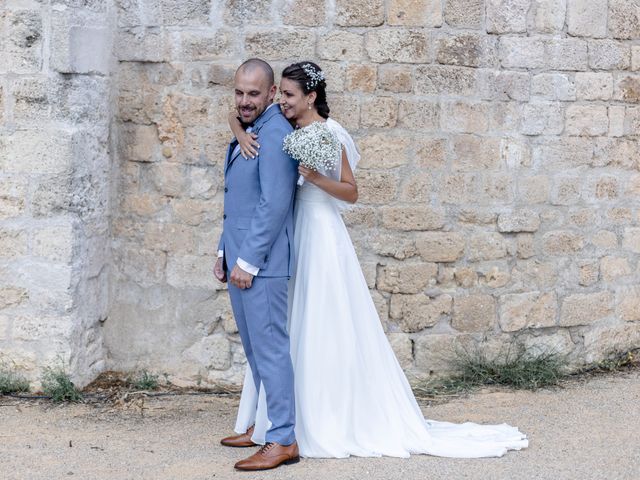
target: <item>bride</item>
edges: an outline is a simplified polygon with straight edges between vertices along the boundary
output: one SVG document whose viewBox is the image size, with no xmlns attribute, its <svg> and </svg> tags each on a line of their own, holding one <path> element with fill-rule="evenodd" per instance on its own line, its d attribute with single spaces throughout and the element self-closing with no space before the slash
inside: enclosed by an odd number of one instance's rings
<svg viewBox="0 0 640 480">
<path fill-rule="evenodd" d="M 506 425 L 453 424 L 425 419 L 382 328 L 353 246 L 340 214 L 341 207 L 345 202 L 354 203 L 358 195 L 353 173 L 360 157 L 353 140 L 341 125 L 329 117 L 324 73 L 313 61 L 291 64 L 282 72 L 280 105 L 285 116 L 296 127 L 303 128 L 315 122 L 324 122 L 343 144 L 342 164 L 333 171 L 315 172 L 300 165 L 299 172 L 305 181 L 297 190 L 295 209 L 295 267 L 289 289 L 289 328 L 292 360 L 295 374 L 296 437 L 302 457 L 394 456 L 399 457 L 420 454 L 462 458 L 502 456 L 509 449 L 521 449 L 528 445 L 527 437 L 516 428 Z M 265 433 L 270 427 L 263 388 L 256 388 L 248 365 L 235 428 L 239 436 L 227 438 L 227 446 L 247 446 L 265 443 Z M 235 118 L 230 123 L 245 155 L 255 155 L 259 140 L 256 136 L 245 132 Z"/>
</svg>

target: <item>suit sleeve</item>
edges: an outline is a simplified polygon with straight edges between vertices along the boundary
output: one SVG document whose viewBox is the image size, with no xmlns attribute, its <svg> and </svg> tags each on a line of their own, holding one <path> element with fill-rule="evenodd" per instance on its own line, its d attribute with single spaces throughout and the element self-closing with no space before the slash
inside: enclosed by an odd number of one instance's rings
<svg viewBox="0 0 640 480">
<path fill-rule="evenodd" d="M 282 150 L 283 139 L 289 132 L 285 125 L 264 126 L 273 130 L 269 132 L 263 132 L 263 136 L 271 141 L 262 141 L 258 159 L 258 166 L 261 195 L 248 231 L 240 248 L 238 256 L 248 263 L 260 269 L 264 268 L 267 261 L 267 256 L 285 221 L 293 199 L 298 174 L 296 162 Z"/>
</svg>

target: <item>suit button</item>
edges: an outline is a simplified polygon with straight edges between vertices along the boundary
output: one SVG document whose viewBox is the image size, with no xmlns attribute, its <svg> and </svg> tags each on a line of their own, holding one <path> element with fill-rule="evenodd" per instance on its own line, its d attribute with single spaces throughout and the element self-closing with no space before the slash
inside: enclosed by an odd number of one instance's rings
<svg viewBox="0 0 640 480">
<path fill-rule="evenodd" d="M 227 217 L 227 215 L 225 214 L 223 214 L 223 219 L 226 219 Z"/>
<path fill-rule="evenodd" d="M 224 189 L 225 194 L 227 191 L 228 193 L 228 189 L 226 186 Z"/>
</svg>

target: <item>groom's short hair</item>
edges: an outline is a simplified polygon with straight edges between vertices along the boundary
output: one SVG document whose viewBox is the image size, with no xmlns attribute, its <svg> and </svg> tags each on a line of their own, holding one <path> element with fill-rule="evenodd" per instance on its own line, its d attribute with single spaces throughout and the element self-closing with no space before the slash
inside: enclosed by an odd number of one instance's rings
<svg viewBox="0 0 640 480">
<path fill-rule="evenodd" d="M 250 72 L 256 69 L 262 70 L 266 76 L 269 82 L 269 86 L 273 85 L 275 81 L 274 73 L 272 67 L 265 61 L 261 59 L 257 58 L 250 58 L 244 62 L 238 67 L 237 72 L 243 71 L 244 72 Z"/>
</svg>

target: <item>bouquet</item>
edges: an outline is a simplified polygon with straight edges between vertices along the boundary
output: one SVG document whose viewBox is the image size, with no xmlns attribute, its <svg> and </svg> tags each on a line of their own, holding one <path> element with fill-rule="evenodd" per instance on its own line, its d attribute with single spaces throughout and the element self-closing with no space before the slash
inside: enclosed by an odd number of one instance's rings
<svg viewBox="0 0 640 480">
<path fill-rule="evenodd" d="M 283 150 L 303 166 L 312 170 L 321 172 L 335 169 L 341 158 L 342 146 L 336 135 L 330 130 L 324 122 L 314 122 L 307 126 L 296 130 L 287 135 L 284 140 L 283 146 Z M 301 175 L 298 181 L 298 185 L 303 185 L 304 179 Z"/>
</svg>

